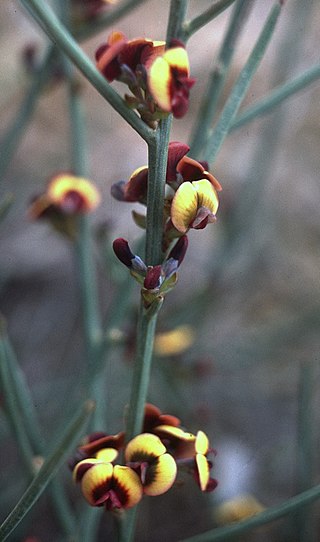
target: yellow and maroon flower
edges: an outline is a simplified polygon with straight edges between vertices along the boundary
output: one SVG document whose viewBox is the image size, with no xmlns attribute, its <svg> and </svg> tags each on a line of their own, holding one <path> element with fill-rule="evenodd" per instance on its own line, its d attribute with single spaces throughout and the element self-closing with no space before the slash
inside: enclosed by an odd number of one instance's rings
<svg viewBox="0 0 320 542">
<path fill-rule="evenodd" d="M 207 492 L 213 491 L 217 485 L 217 481 L 210 477 L 210 470 L 213 464 L 207 459 L 207 455 L 215 451 L 209 447 L 209 441 L 207 435 L 202 431 L 198 431 L 197 435 L 185 431 L 181 428 L 168 425 L 160 425 L 154 428 L 154 433 L 159 436 L 160 440 L 163 442 L 170 453 L 175 459 L 179 468 L 184 468 L 193 474 L 201 490 Z"/>
<path fill-rule="evenodd" d="M 176 229 L 183 234 L 187 232 L 190 228 L 198 229 L 202 229 L 209 223 L 215 222 L 219 202 L 216 190 L 208 179 L 202 179 L 201 180 L 190 182 L 183 182 L 177 190 L 173 198 L 171 206 L 171 219 L 172 223 Z"/>
<path fill-rule="evenodd" d="M 94 210 L 100 204 L 100 194 L 92 182 L 84 178 L 75 176 L 68 173 L 60 173 L 52 178 L 47 187 L 46 192 L 35 198 L 29 210 L 30 215 L 33 219 L 49 216 L 53 212 L 67 216 L 87 213 Z"/>
<path fill-rule="evenodd" d="M 199 162 L 185 155 L 191 150 L 188 145 L 178 141 L 173 141 L 169 143 L 166 177 L 166 182 L 175 192 L 182 183 L 206 179 L 210 182 L 216 191 L 221 191 L 221 185 L 208 170 L 208 164 L 205 162 Z M 145 205 L 147 200 L 148 178 L 148 166 L 145 165 L 138 168 L 131 175 L 128 182 L 122 181 L 113 184 L 111 188 L 111 193 L 116 200 L 130 202 L 139 202 Z"/>
<path fill-rule="evenodd" d="M 113 465 L 112 463 L 93 458 L 89 458 L 82 461 L 77 464 L 74 470 L 74 477 L 75 481 L 80 482 L 82 493 L 91 506 L 105 506 L 107 510 L 121 509 L 125 509 L 133 507 L 141 500 L 143 493 L 142 485 L 139 476 L 130 467 L 118 465 Z"/>
<path fill-rule="evenodd" d="M 175 480 L 177 472 L 177 468 L 176 463 L 172 456 L 167 452 L 165 447 L 161 441 L 156 435 L 149 433 L 144 433 L 137 436 L 129 442 L 125 450 L 125 459 L 127 464 L 139 474 L 143 488 L 143 492 L 150 496 L 155 496 L 163 494 L 171 488 Z"/>
<path fill-rule="evenodd" d="M 143 38 L 139 38 L 128 41 L 125 35 L 119 31 L 115 31 L 110 34 L 106 43 L 101 45 L 96 52 L 97 68 L 106 78 L 110 83 L 114 80 L 121 80 L 134 86 L 137 82 L 135 73 L 138 67 L 143 66 L 147 68 L 154 58 L 159 55 L 164 51 L 165 43 Z"/>
<path fill-rule="evenodd" d="M 155 101 L 162 110 L 167 113 L 171 112 L 177 118 L 183 117 L 187 111 L 189 99 L 189 92 L 196 80 L 190 78 L 190 69 L 188 56 L 183 44 L 179 42 L 175 41 L 171 45 L 162 55 L 157 57 L 152 64 L 148 72 L 148 87 Z"/>
</svg>

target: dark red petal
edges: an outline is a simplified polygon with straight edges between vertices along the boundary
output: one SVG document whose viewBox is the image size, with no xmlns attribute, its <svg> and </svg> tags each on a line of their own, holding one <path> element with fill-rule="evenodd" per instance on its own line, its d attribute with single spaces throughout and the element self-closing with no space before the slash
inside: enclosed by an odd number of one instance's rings
<svg viewBox="0 0 320 542">
<path fill-rule="evenodd" d="M 144 282 L 144 288 L 149 289 L 147 290 L 152 290 L 160 287 L 161 283 L 161 279 L 162 269 L 161 265 L 159 265 L 152 267 L 148 268 L 146 276 Z"/>
<path fill-rule="evenodd" d="M 202 176 L 204 169 L 201 163 L 189 157 L 185 156 L 180 160 L 177 166 L 177 170 L 181 175 L 184 181 L 190 181 L 199 180 L 203 178 Z"/>
<path fill-rule="evenodd" d="M 188 246 L 188 239 L 186 235 L 183 235 L 177 242 L 169 254 L 168 258 L 172 258 L 178 261 L 179 266 L 182 262 L 185 256 Z"/>
<path fill-rule="evenodd" d="M 169 142 L 168 155 L 168 161 L 167 166 L 166 181 L 170 183 L 176 181 L 177 166 L 181 159 L 189 152 L 190 148 L 188 145 L 177 141 Z"/>
<path fill-rule="evenodd" d="M 129 247 L 128 243 L 125 239 L 121 238 L 117 238 L 113 243 L 113 249 L 118 259 L 125 265 L 130 268 L 132 267 L 132 261 L 135 257 L 135 256 L 131 251 Z"/>
</svg>

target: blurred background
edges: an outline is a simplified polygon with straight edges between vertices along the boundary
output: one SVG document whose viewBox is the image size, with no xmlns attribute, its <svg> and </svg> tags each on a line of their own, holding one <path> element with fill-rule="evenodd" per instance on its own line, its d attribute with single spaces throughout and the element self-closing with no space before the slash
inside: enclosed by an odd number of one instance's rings
<svg viewBox="0 0 320 542">
<path fill-rule="evenodd" d="M 184 326 L 191 344 L 182 343 L 176 353 L 157 349 L 148 399 L 165 411 L 179 416 L 189 431 L 206 430 L 217 453 L 214 474 L 220 485 L 214 493 L 202 496 L 190 481 L 157 499 L 145 499 L 140 511 L 137 540 L 174 542 L 210 528 L 223 519 L 216 513 L 223 501 L 249 494 L 264 506 L 273 506 L 304 488 L 299 468 L 297 445 L 301 431 L 301 392 L 311 398 L 309 417 L 313 450 L 319 447 L 319 266 L 320 260 L 319 169 L 320 114 L 319 85 L 314 83 L 269 114 L 233 131 L 225 142 L 211 171 L 223 186 L 217 224 L 189 234 L 189 250 L 181 268 L 177 288 L 166 298 L 159 324 L 159 333 Z M 61 81 L 46 85 L 13 158 L 1 179 L 1 197 L 12 194 L 14 202 L 0 229 L 0 309 L 7 321 L 10 338 L 32 391 L 47 444 L 53 443 L 61 421 L 72 412 L 84 394 L 79 377 L 85 370 L 77 271 L 72 247 L 44 222 L 32 223 L 26 215 L 31 198 L 43 190 L 47 180 L 57 171 L 70 169 L 70 134 L 67 91 Z M 121 236 L 133 243 L 142 235 L 131 219 L 131 209 L 141 210 L 138 205 L 122 204 L 110 198 L 111 183 L 128 179 L 133 170 L 147 162 L 147 146 L 79 74 L 87 122 L 87 141 L 90 176 L 103 193 L 103 203 L 93 219 L 97 235 L 96 254 L 102 312 L 106 315 L 118 284 L 127 275 L 111 254 L 112 239 Z M 319 41 L 320 7 L 317 1 L 288 0 L 270 45 L 246 97 L 244 108 L 269 92 L 275 86 L 319 63 Z M 2 136 L 11 124 L 32 80 L 23 60 L 26 47 L 33 46 L 41 59 L 48 41 L 15 0 L 0 4 L 1 83 L 0 104 Z M 123 412 L 128 400 L 139 289 L 134 287 L 132 302 L 119 329 L 123 340 L 106 359 L 106 426 L 99 429 L 112 433 L 123 428 Z M 188 45 L 192 75 L 196 79 L 187 116 L 173 124 L 171 140 L 190 141 L 199 105 L 231 14 L 230 8 L 190 38 Z M 169 2 L 147 1 L 115 25 L 82 43 L 90 58 L 112 29 L 121 29 L 130 39 L 140 36 L 163 40 L 166 30 Z M 5 419 L 1 414 L 1 482 L 0 505 L 1 519 L 13 507 L 26 485 L 19 454 Z M 249 54 L 273 4 L 272 0 L 256 0 L 243 27 L 220 107 Z M 49 503 L 44 495 L 10 540 L 19 541 L 33 535 L 46 542 L 59 540 Z M 241 538 L 250 541 L 292 542 L 301 540 L 294 516 Z M 313 541 L 319 540 L 319 507 L 314 505 L 310 519 Z M 212 2 L 190 0 L 189 18 L 202 11 Z M 315 454 L 309 461 L 312 485 L 319 481 L 319 469 Z M 81 498 L 65 468 L 66 488 L 75 502 Z M 108 540 L 109 519 L 104 517 L 99 540 Z M 125 87 L 115 84 L 122 96 Z"/>
</svg>

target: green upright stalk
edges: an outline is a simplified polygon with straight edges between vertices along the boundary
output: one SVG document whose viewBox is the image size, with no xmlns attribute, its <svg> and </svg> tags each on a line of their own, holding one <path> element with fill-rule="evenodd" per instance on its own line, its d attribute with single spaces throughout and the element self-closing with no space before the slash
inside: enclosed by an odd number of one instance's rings
<svg viewBox="0 0 320 542">
<path fill-rule="evenodd" d="M 313 415 L 313 408 L 315 373 L 315 364 L 311 361 L 306 362 L 302 361 L 300 368 L 298 398 L 298 427 L 297 452 L 298 474 L 298 490 L 303 491 L 308 489 L 312 486 L 314 470 L 314 429 L 315 421 Z M 315 526 L 311 517 L 310 511 L 303 508 L 297 512 L 295 529 L 298 534 L 300 542 L 316 542 Z"/>
<path fill-rule="evenodd" d="M 82 432 L 94 408 L 92 401 L 87 401 L 68 425 L 53 451 L 47 458 L 45 462 L 24 493 L 15 507 L 0 526 L 0 540 L 4 541 L 18 525 L 39 498 L 59 468 L 65 461 L 72 448 Z"/>
<path fill-rule="evenodd" d="M 216 2 L 201 14 L 190 21 L 186 21 L 183 25 L 183 35 L 185 42 L 196 32 L 205 25 L 216 17 L 231 5 L 236 0 L 217 0 Z"/>
<path fill-rule="evenodd" d="M 231 124 L 231 131 L 235 130 L 245 125 L 255 119 L 268 113 L 287 99 L 320 78 L 320 65 L 318 64 L 305 72 L 301 75 L 279 86 L 273 90 L 266 96 L 262 98 L 252 105 L 243 110 Z"/>
<path fill-rule="evenodd" d="M 171 115 L 166 119 L 162 120 L 158 129 L 156 140 L 149 145 L 149 161 L 148 184 L 147 207 L 146 244 L 146 261 L 147 265 L 156 265 L 161 263 L 163 259 L 162 247 L 163 221 L 164 198 L 165 192 L 165 179 L 167 164 L 167 160 L 169 137 L 172 119 Z"/>
<path fill-rule="evenodd" d="M 277 21 L 281 11 L 282 3 L 276 2 L 273 7 L 258 39 L 248 59 L 231 91 L 228 99 L 222 111 L 218 121 L 209 138 L 204 153 L 204 159 L 212 164 L 226 137 L 233 121 L 245 96 L 253 77 L 257 70 L 272 36 L 274 32 Z"/>
<path fill-rule="evenodd" d="M 208 87 L 205 93 L 200 109 L 196 125 L 191 138 L 190 151 L 190 155 L 196 158 L 201 158 L 201 153 L 205 146 L 217 109 L 219 99 L 227 77 L 236 46 L 249 11 L 252 6 L 253 0 L 238 0 L 233 9 L 229 25 L 210 76 Z"/>
<path fill-rule="evenodd" d="M 19 144 L 25 129 L 32 115 L 40 93 L 48 80 L 50 76 L 52 68 L 52 62 L 56 54 L 56 49 L 52 46 L 50 46 L 40 67 L 38 72 L 34 76 L 29 89 L 26 93 L 13 122 L 8 129 L 0 143 L 0 180 L 3 177 L 15 151 Z"/>
</svg>

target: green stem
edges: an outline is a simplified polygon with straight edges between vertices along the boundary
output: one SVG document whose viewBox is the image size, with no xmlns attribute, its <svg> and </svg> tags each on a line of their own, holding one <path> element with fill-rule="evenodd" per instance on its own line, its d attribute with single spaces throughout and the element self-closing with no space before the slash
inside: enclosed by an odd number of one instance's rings
<svg viewBox="0 0 320 542">
<path fill-rule="evenodd" d="M 201 105 L 199 114 L 195 128 L 192 136 L 190 148 L 190 155 L 196 158 L 200 158 L 202 150 L 204 149 L 216 112 L 220 96 L 227 77 L 237 42 L 243 29 L 244 23 L 253 4 L 253 0 L 238 0 L 235 5 L 232 14 L 226 33 L 212 71 L 207 89 Z"/>
<path fill-rule="evenodd" d="M 54 47 L 50 46 L 40 67 L 38 72 L 35 75 L 29 89 L 26 94 L 13 122 L 5 134 L 0 144 L 0 180 L 5 173 L 27 125 L 32 115 L 39 95 L 51 74 L 52 62 L 56 55 L 56 51 Z"/>
<path fill-rule="evenodd" d="M 94 19 L 94 21 L 82 24 L 79 28 L 75 28 L 75 34 L 78 39 L 82 40 L 90 37 L 97 34 L 100 31 L 114 24 L 118 20 L 126 15 L 134 9 L 140 5 L 147 2 L 149 0 L 124 0 L 118 3 L 113 9 L 105 13 Z"/>
<path fill-rule="evenodd" d="M 163 259 L 162 246 L 163 224 L 163 216 L 164 202 L 168 147 L 172 117 L 171 115 L 166 119 L 162 120 L 158 129 L 156 140 L 149 145 L 149 160 L 148 183 L 146 235 L 146 261 L 147 265 L 156 265 L 161 263 Z"/>
<path fill-rule="evenodd" d="M 255 528 L 271 522 L 293 513 L 305 506 L 309 505 L 320 498 L 320 485 L 318 485 L 291 498 L 279 505 L 270 508 L 247 520 L 244 520 L 236 524 L 231 526 L 214 529 L 193 537 L 185 539 L 183 542 L 223 542 L 231 540 Z"/>
<path fill-rule="evenodd" d="M 160 301 L 156 313 L 150 316 L 148 310 L 144 308 L 142 301 L 140 311 L 138 322 L 137 335 L 137 350 L 131 390 L 131 395 L 128 409 L 127 418 L 126 440 L 128 441 L 141 432 L 143 421 L 144 412 L 150 377 L 154 339 L 157 317 L 159 311 L 162 305 Z"/>
<path fill-rule="evenodd" d="M 113 89 L 79 46 L 65 26 L 61 23 L 49 6 L 40 0 L 25 0 L 25 2 L 30 8 L 33 14 L 41 20 L 42 26 L 48 35 L 73 62 L 97 90 L 109 103 L 131 126 L 145 141 L 150 142 L 155 138 L 154 131 L 147 126 L 138 116 L 138 115 L 129 109 L 122 98 Z"/>
<path fill-rule="evenodd" d="M 320 64 L 311 68 L 299 77 L 295 78 L 273 90 L 270 94 L 258 101 L 254 105 L 250 106 L 237 116 L 231 125 L 231 129 L 232 131 L 239 128 L 252 121 L 252 120 L 269 112 L 288 98 L 306 87 L 320 77 Z"/>
<path fill-rule="evenodd" d="M 8 408 L 7 412 L 21 453 L 23 457 L 27 472 L 32 476 L 34 475 L 34 459 L 35 455 L 44 456 L 44 450 L 43 441 L 40 428 L 29 389 L 26 382 L 23 374 L 17 362 L 16 356 L 4 329 L 0 342 L 0 372 L 4 371 L 5 378 L 1 378 L 3 387 L 3 392 L 5 399 L 8 395 L 9 402 L 4 401 Z M 67 499 L 63 487 L 59 481 L 55 478 L 50 485 L 49 489 L 55 513 L 64 533 L 68 536 L 75 532 L 75 522 L 73 512 Z"/>
<path fill-rule="evenodd" d="M 218 0 L 211 6 L 201 14 L 190 21 L 186 21 L 183 26 L 183 32 L 184 40 L 186 41 L 196 32 L 216 17 L 231 5 L 236 0 Z"/>
<path fill-rule="evenodd" d="M 70 451 L 79 438 L 94 408 L 92 401 L 87 401 L 81 410 L 68 425 L 62 437 L 53 451 L 48 457 L 38 473 L 34 478 L 15 507 L 4 521 L 0 527 L 0 540 L 4 541 L 18 525 L 37 501 L 59 468 L 64 462 Z"/>
<path fill-rule="evenodd" d="M 260 35 L 252 51 L 233 88 L 225 105 L 215 128 L 209 138 L 204 154 L 204 159 L 213 163 L 218 152 L 224 140 L 228 134 L 230 127 L 250 85 L 252 79 L 260 63 L 273 34 L 279 16 L 281 11 L 282 4 L 276 2 L 273 7 Z"/>
<path fill-rule="evenodd" d="M 183 27 L 186 13 L 188 4 L 188 0 L 171 0 L 167 31 L 166 40 L 167 46 L 169 45 L 172 38 L 179 39 L 184 41 L 184 36 Z"/>
<path fill-rule="evenodd" d="M 25 467 L 30 477 L 32 477 L 34 473 L 33 464 L 34 454 L 20 412 L 19 405 L 16 400 L 16 395 L 13 381 L 11 377 L 10 362 L 6 346 L 5 330 L 4 328 L 5 324 L 2 320 L 0 323 L 1 328 L 0 333 L 0 382 L 4 400 L 5 411 L 8 417 L 22 457 Z"/>
<path fill-rule="evenodd" d="M 313 450 L 314 446 L 313 433 L 314 422 L 313 417 L 313 394 L 315 378 L 315 367 L 312 361 L 302 362 L 300 368 L 300 372 L 298 398 L 298 444 L 297 448 L 298 456 L 298 490 L 303 491 L 312 487 L 313 477 L 314 455 Z M 304 509 L 299 510 L 295 519 L 295 530 L 298 534 L 299 542 L 313 542 L 315 539 L 314 525 L 309 510 Z"/>
</svg>

